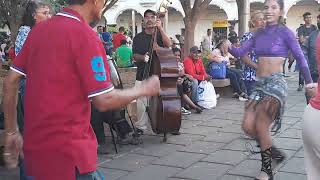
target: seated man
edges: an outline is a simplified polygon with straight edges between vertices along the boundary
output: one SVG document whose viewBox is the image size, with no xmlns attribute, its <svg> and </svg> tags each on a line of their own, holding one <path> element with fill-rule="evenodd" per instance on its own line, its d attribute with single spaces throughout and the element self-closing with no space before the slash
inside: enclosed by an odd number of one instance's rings
<svg viewBox="0 0 320 180">
<path fill-rule="evenodd" d="M 198 101 L 198 86 L 199 82 L 204 81 L 204 80 L 211 81 L 212 78 L 206 73 L 205 68 L 202 61 L 201 56 L 201 52 L 197 46 L 192 46 L 194 47 L 190 48 L 190 55 L 185 58 L 183 64 L 184 64 L 185 72 L 185 73 L 190 75 L 193 77 L 192 82 L 192 87 L 191 100 L 195 103 L 199 102 Z"/>
<path fill-rule="evenodd" d="M 121 40 L 121 44 L 119 48 L 116 49 L 116 52 L 115 57 L 117 66 L 121 68 L 131 67 L 133 66 L 132 59 L 133 56 L 132 49 L 128 47 L 127 42 L 127 40 Z"/>
<path fill-rule="evenodd" d="M 110 125 L 112 125 L 112 129 L 116 131 L 117 135 L 117 143 L 124 145 L 129 144 L 135 144 L 129 136 L 129 133 L 132 132 L 132 129 L 128 122 L 125 118 L 125 111 L 124 109 L 108 111 L 106 112 L 100 112 L 93 106 L 92 105 L 91 118 L 91 125 L 95 133 L 97 139 L 98 145 L 98 153 L 101 154 L 106 154 L 107 152 L 107 147 L 105 143 L 105 141 L 104 122 Z"/>
<path fill-rule="evenodd" d="M 181 61 L 181 53 L 180 49 L 176 48 L 173 48 L 172 50 L 178 62 L 179 70 L 179 75 L 181 76 L 178 80 L 177 84 L 178 92 L 181 97 L 181 104 L 182 102 L 181 112 L 183 115 L 187 115 L 191 114 L 191 111 L 188 110 L 184 107 L 188 106 L 196 111 L 196 113 L 201 113 L 202 111 L 202 109 L 198 106 L 194 104 L 190 98 L 191 94 L 192 85 L 192 81 L 193 77 L 190 75 L 185 73 L 184 66 L 182 62 Z"/>
</svg>

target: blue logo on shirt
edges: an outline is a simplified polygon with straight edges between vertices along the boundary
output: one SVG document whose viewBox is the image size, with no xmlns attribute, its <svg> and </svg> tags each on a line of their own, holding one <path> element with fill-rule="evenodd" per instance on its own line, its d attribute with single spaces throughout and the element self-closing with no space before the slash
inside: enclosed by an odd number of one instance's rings
<svg viewBox="0 0 320 180">
<path fill-rule="evenodd" d="M 93 70 L 95 74 L 94 75 L 96 81 L 106 81 L 107 78 L 106 73 L 105 67 L 104 65 L 103 58 L 99 56 L 95 56 L 97 57 L 93 57 L 92 61 L 91 59 L 91 64 L 92 70 Z"/>
</svg>

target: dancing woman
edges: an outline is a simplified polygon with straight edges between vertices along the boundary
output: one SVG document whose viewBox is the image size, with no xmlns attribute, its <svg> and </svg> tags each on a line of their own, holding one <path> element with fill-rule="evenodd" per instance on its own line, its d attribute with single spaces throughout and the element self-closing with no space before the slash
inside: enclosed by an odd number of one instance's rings
<svg viewBox="0 0 320 180">
<path fill-rule="evenodd" d="M 269 129 L 272 123 L 274 123 L 277 131 L 281 126 L 281 117 L 284 111 L 284 107 L 286 100 L 288 88 L 282 72 L 284 60 L 287 57 L 290 50 L 299 65 L 306 82 L 306 89 L 312 88 L 312 81 L 306 60 L 292 31 L 280 23 L 284 9 L 284 0 L 266 0 L 264 4 L 264 12 L 266 23 L 266 27 L 256 32 L 252 38 L 244 43 L 238 48 L 229 46 L 229 52 L 235 57 L 240 58 L 249 52 L 254 49 L 258 57 L 257 80 L 255 89 L 250 96 L 250 99 L 246 105 L 244 119 L 242 127 L 245 132 L 250 136 L 256 139 L 259 143 L 261 150 L 262 165 L 261 172 L 256 178 L 256 180 L 273 180 L 272 166 L 271 168 L 272 159 L 279 163 L 284 160 L 284 155 L 272 145 L 272 140 Z"/>
</svg>

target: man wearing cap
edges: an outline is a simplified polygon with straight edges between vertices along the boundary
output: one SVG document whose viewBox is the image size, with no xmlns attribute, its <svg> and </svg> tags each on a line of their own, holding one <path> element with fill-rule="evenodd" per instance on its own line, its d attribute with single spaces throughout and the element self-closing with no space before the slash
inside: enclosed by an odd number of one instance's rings
<svg viewBox="0 0 320 180">
<path fill-rule="evenodd" d="M 145 69 L 145 65 L 148 63 L 155 63 L 150 59 L 150 55 L 149 53 L 150 49 L 150 45 L 152 38 L 152 36 L 155 31 L 156 26 L 158 30 L 156 40 L 158 46 L 163 47 L 169 48 L 171 45 L 171 40 L 162 27 L 161 19 L 157 19 L 155 12 L 149 9 L 144 12 L 144 30 L 140 33 L 135 36 L 133 40 L 133 56 L 137 66 L 136 85 L 139 85 L 143 79 L 145 75 L 144 73 Z M 143 97 L 137 100 L 137 116 L 138 120 L 135 125 L 140 133 L 142 134 L 144 130 L 150 129 L 149 119 L 145 109 L 147 104 L 147 98 Z"/>
<path fill-rule="evenodd" d="M 68 0 L 69 6 L 49 20 L 39 24 L 32 29 L 21 51 L 15 60 L 4 83 L 5 144 L 4 157 L 7 167 L 16 168 L 22 146 L 22 139 L 18 129 L 16 115 L 18 85 L 21 78 L 25 76 L 27 79 L 24 110 L 25 120 L 23 143 L 23 153 L 26 166 L 27 175 L 32 177 L 36 180 L 91 180 L 104 179 L 97 176 L 97 141 L 90 123 L 91 102 L 100 112 L 119 108 L 142 96 L 153 96 L 159 93 L 160 85 L 158 76 L 141 83 L 141 85 L 131 89 L 121 90 L 114 89 L 110 78 L 110 70 L 108 65 L 104 48 L 98 36 L 92 29 L 100 20 L 106 0 Z M 51 41 L 42 41 L 50 37 Z"/>
<path fill-rule="evenodd" d="M 192 82 L 193 82 L 192 87 L 192 91 L 191 98 L 194 103 L 197 103 L 198 101 L 198 85 L 200 81 L 204 81 L 205 80 L 209 81 L 213 78 L 206 73 L 205 68 L 202 61 L 201 56 L 201 52 L 197 46 L 192 46 L 194 47 L 190 48 L 190 55 L 185 58 L 184 61 L 185 73 L 190 75 L 193 77 Z"/>
</svg>

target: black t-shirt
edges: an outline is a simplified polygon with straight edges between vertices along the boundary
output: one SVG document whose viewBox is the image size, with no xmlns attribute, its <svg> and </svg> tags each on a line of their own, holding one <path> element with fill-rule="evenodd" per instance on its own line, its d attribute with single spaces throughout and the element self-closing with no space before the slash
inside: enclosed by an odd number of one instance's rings
<svg viewBox="0 0 320 180">
<path fill-rule="evenodd" d="M 146 34 L 143 30 L 142 32 L 137 34 L 134 38 L 132 48 L 133 46 L 133 54 L 137 54 L 144 55 L 148 52 L 149 52 L 150 45 L 152 37 L 152 35 L 148 34 Z M 146 62 L 137 62 L 136 65 L 137 65 L 137 69 L 136 80 L 141 81 L 143 80 L 144 71 Z M 163 43 L 161 34 L 158 31 L 157 36 L 157 43 L 160 47 L 164 47 L 164 43 Z M 149 63 L 153 61 L 150 58 Z M 153 55 L 154 56 L 155 52 Z"/>
</svg>

